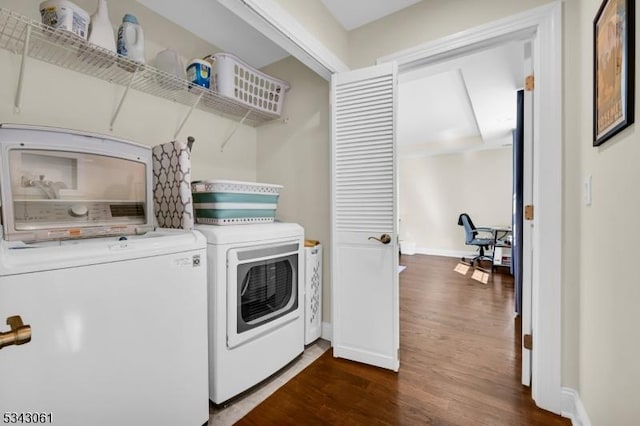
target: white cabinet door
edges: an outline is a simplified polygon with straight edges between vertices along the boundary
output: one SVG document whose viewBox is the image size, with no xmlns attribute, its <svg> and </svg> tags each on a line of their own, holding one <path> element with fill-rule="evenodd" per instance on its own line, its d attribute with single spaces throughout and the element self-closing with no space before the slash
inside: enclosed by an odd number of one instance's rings
<svg viewBox="0 0 640 426">
<path fill-rule="evenodd" d="M 396 131 L 397 67 L 392 63 L 334 75 L 332 79 L 332 301 L 334 356 L 398 371 L 399 325 L 398 263 L 395 137 Z"/>
</svg>

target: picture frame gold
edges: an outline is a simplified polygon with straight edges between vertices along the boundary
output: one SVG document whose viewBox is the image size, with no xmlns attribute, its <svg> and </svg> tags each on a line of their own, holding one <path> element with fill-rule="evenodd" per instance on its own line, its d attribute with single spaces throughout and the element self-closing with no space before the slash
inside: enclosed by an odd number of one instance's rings
<svg viewBox="0 0 640 426">
<path fill-rule="evenodd" d="M 635 15 L 635 0 L 603 0 L 593 22 L 594 38 L 594 49 L 593 76 L 594 80 L 593 107 L 593 146 L 599 146 L 630 125 L 634 122 L 634 109 Z"/>
</svg>

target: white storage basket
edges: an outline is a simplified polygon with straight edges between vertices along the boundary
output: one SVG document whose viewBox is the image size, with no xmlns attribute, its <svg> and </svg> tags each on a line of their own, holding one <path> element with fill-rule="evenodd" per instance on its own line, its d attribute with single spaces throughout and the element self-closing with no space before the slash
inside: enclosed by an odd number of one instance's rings
<svg viewBox="0 0 640 426">
<path fill-rule="evenodd" d="M 219 53 L 204 58 L 212 62 L 212 74 L 215 90 L 221 95 L 228 97 L 262 111 L 281 116 L 285 92 L 290 87 L 288 83 L 263 73 L 257 70 L 231 54 Z"/>
</svg>

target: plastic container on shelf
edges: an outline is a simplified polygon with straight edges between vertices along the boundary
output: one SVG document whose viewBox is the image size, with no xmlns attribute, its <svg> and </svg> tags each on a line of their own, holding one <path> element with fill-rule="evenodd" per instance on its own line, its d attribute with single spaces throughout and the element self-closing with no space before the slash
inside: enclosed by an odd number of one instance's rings
<svg viewBox="0 0 640 426">
<path fill-rule="evenodd" d="M 66 30 L 80 37 L 87 41 L 89 29 L 90 17 L 88 13 L 70 1 L 64 0 L 49 0 L 40 3 L 39 7 L 42 23 L 53 28 Z"/>
<path fill-rule="evenodd" d="M 211 67 L 210 63 L 204 60 L 198 59 L 194 59 L 189 62 L 187 69 L 187 80 L 196 85 L 206 88 L 210 88 L 211 74 Z"/>
<path fill-rule="evenodd" d="M 108 13 L 107 0 L 98 0 L 98 6 L 96 12 L 91 17 L 88 42 L 92 44 L 106 49 L 112 52 L 116 53 L 116 45 L 113 27 L 109 19 Z"/>
<path fill-rule="evenodd" d="M 158 69 L 176 77 L 181 79 L 185 79 L 185 68 L 181 59 L 177 52 L 173 50 L 169 49 L 165 49 L 157 54 L 155 58 L 153 59 L 152 64 L 154 66 Z"/>
<path fill-rule="evenodd" d="M 191 186 L 195 211 L 196 222 L 203 224 L 224 225 L 274 222 L 279 194 L 283 187 L 279 185 L 262 183 L 222 180 L 194 181 Z"/>
<path fill-rule="evenodd" d="M 287 82 L 268 75 L 252 67 L 233 55 L 225 53 L 212 54 L 204 58 L 212 64 L 212 88 L 221 95 L 228 97 L 259 110 L 281 116 L 285 93 L 290 87 Z"/>
<path fill-rule="evenodd" d="M 122 25 L 119 27 L 117 41 L 117 53 L 129 59 L 139 63 L 145 63 L 144 48 L 144 37 L 142 28 L 135 16 L 130 14 L 125 14 L 122 21 Z"/>
<path fill-rule="evenodd" d="M 151 61 L 151 65 L 169 75 L 157 74 L 156 79 L 159 85 L 166 89 L 175 90 L 181 90 L 187 86 L 183 81 L 186 77 L 184 64 L 177 52 L 170 49 L 165 49 L 157 54 L 155 58 Z"/>
</svg>

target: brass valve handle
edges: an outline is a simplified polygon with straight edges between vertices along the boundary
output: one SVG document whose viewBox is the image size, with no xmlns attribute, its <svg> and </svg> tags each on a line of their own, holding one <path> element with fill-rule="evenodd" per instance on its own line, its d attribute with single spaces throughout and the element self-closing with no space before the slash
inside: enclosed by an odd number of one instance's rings
<svg viewBox="0 0 640 426">
<path fill-rule="evenodd" d="M 381 238 L 374 237 L 372 236 L 367 239 L 370 240 L 376 240 L 382 243 L 383 244 L 389 244 L 391 241 L 391 237 L 387 234 L 383 234 L 379 237 Z"/>
<path fill-rule="evenodd" d="M 12 316 L 7 318 L 6 322 L 10 327 L 11 330 L 7 332 L 0 332 L 0 349 L 6 346 L 17 345 L 21 345 L 27 343 L 31 340 L 31 329 L 30 325 L 24 325 L 20 316 Z"/>
</svg>

